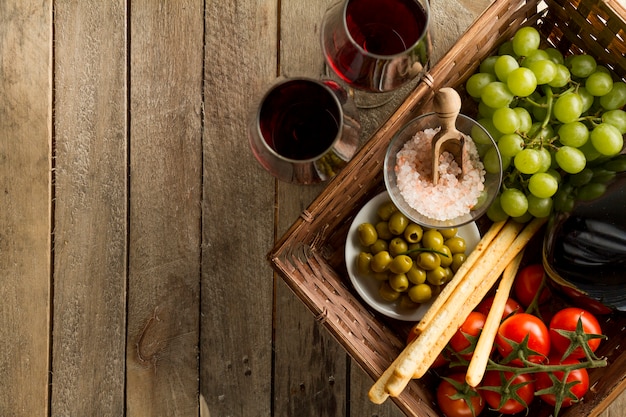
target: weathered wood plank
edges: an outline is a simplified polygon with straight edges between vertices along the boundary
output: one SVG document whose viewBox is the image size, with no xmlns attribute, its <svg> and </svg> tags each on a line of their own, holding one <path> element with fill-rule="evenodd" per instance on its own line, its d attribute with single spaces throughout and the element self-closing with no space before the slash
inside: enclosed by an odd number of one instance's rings
<svg viewBox="0 0 626 417">
<path fill-rule="evenodd" d="M 64 1 L 55 5 L 55 114 L 56 172 L 55 179 L 54 318 L 51 411 L 53 415 L 76 415 L 121 416 L 124 411 L 125 346 L 126 324 L 127 190 L 127 129 L 126 12 L 124 2 Z"/>
<path fill-rule="evenodd" d="M 275 402 L 274 414 L 278 416 L 346 417 L 348 384 L 346 379 L 347 363 L 347 354 L 323 326 L 291 291 L 281 279 L 277 284 L 275 327 L 282 330 L 275 335 L 276 353 L 274 378 Z M 316 2 L 281 2 L 280 76 L 305 76 L 317 79 L 324 73 L 324 60 L 320 45 L 319 30 L 328 1 Z M 325 185 L 301 186 L 279 182 L 277 190 L 277 224 L 278 236 L 282 235 L 298 216 L 323 189 Z"/>
<path fill-rule="evenodd" d="M 203 1 L 167 2 L 146 0 L 130 2 L 130 199 L 127 364 L 127 416 L 196 416 L 198 412 L 198 360 L 200 283 L 200 237 L 202 181 L 202 117 Z"/>
<path fill-rule="evenodd" d="M 272 341 L 273 275 L 265 254 L 272 245 L 274 232 L 274 180 L 255 160 L 248 145 L 247 132 L 248 118 L 256 95 L 276 74 L 277 1 L 272 0 L 253 2 L 232 2 L 210 1 L 206 4 L 205 98 L 203 216 L 201 352 L 201 393 L 206 401 L 206 411 L 212 416 L 271 416 Z"/>
<path fill-rule="evenodd" d="M 0 377 L 3 382 L 0 392 L 0 415 L 44 417 L 48 415 L 49 336 L 50 332 L 51 221 L 52 77 L 52 2 L 10 0 L 0 2 L 0 269 L 2 273 L 0 292 Z"/>
</svg>

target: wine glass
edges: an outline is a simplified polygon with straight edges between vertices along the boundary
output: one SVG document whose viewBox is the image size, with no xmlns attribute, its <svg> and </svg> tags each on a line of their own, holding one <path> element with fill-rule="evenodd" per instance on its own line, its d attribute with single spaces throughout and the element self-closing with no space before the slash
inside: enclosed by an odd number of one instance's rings
<svg viewBox="0 0 626 417">
<path fill-rule="evenodd" d="M 363 108 L 376 107 L 390 100 L 395 91 L 413 80 L 420 79 L 426 71 L 432 48 L 429 30 L 429 20 L 430 12 L 428 0 L 342 0 L 328 7 L 323 19 L 321 33 L 321 43 L 327 65 L 349 88 L 353 88 L 357 107 Z"/>
<path fill-rule="evenodd" d="M 305 77 L 291 77 L 277 79 L 267 90 L 254 110 L 249 127 L 249 143 L 255 157 L 270 174 L 282 181 L 299 184 L 314 184 L 326 181 L 333 177 L 343 168 L 356 152 L 360 144 L 360 125 L 357 108 L 345 89 L 333 80 L 317 80 Z"/>
</svg>

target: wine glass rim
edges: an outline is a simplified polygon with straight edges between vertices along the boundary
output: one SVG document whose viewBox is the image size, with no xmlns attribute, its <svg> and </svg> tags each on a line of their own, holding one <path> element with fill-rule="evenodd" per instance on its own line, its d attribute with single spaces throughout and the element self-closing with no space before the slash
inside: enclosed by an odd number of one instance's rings
<svg viewBox="0 0 626 417">
<path fill-rule="evenodd" d="M 423 7 L 425 14 L 426 21 L 425 19 L 424 27 L 420 35 L 416 41 L 402 51 L 395 54 L 386 55 L 373 53 L 363 48 L 353 37 L 347 25 L 347 8 L 349 3 L 357 0 L 345 0 L 342 13 L 342 22 L 346 34 L 351 43 L 364 55 L 379 59 L 389 60 L 404 55 L 409 51 L 415 48 L 426 36 L 429 30 L 430 18 L 430 10 L 429 1 L 411 0 L 412 1 Z"/>
<path fill-rule="evenodd" d="M 255 118 L 255 128 L 260 138 L 264 138 L 260 125 L 261 113 L 265 102 L 269 95 L 279 87 L 292 82 L 303 81 L 316 85 L 324 89 L 332 99 L 337 108 L 339 117 L 337 133 L 330 145 L 318 154 L 312 157 L 304 159 L 295 159 L 287 157 L 279 153 L 269 145 L 265 139 L 262 140 L 263 146 L 274 156 L 284 161 L 292 163 L 310 163 L 317 160 L 331 150 L 337 143 L 343 133 L 344 110 L 338 97 L 324 81 L 304 76 L 291 76 L 289 77 L 279 77 L 269 86 L 263 94 L 260 101 L 260 105 L 257 106 Z"/>
</svg>

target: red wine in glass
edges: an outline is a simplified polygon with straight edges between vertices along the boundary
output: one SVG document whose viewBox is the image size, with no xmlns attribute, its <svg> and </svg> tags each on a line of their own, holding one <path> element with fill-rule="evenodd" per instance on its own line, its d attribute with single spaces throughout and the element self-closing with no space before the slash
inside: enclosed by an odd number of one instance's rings
<svg viewBox="0 0 626 417">
<path fill-rule="evenodd" d="M 428 27 L 429 15 L 429 8 L 427 0 L 348 0 L 330 7 L 325 15 L 322 28 L 322 48 L 329 67 L 346 83 L 353 88 L 369 92 L 385 92 L 395 90 L 426 71 L 431 49 Z"/>
<path fill-rule="evenodd" d="M 278 82 L 269 89 L 261 100 L 250 126 L 250 144 L 255 157 L 267 171 L 281 180 L 304 184 L 321 182 L 333 176 L 354 154 L 358 145 L 360 129 L 355 105 L 349 100 L 348 95 L 337 83 L 330 81 L 324 82 L 306 78 L 290 78 Z"/>
</svg>

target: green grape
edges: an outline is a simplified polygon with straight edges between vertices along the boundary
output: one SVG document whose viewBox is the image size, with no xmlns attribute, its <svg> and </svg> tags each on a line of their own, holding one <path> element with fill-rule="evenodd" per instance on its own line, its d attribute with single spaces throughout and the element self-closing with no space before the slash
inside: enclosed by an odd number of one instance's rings
<svg viewBox="0 0 626 417">
<path fill-rule="evenodd" d="M 490 220 L 494 222 L 498 222 L 506 220 L 509 216 L 502 208 L 500 201 L 500 194 L 494 198 L 492 203 L 489 207 L 486 214 Z"/>
<path fill-rule="evenodd" d="M 483 118 L 478 120 L 480 127 L 476 125 L 472 126 L 470 133 L 470 135 L 476 144 L 488 145 L 492 143 L 491 140 L 492 139 L 497 142 L 501 134 L 497 130 L 493 125 L 491 119 L 487 119 Z M 496 133 L 498 136 L 494 136 Z M 483 129 L 479 128 L 482 127 Z"/>
<path fill-rule="evenodd" d="M 595 58 L 587 54 L 580 55 L 575 55 L 570 58 L 568 62 L 568 66 L 572 74 L 576 77 L 582 78 L 586 78 L 592 74 L 596 70 L 597 64 Z"/>
<path fill-rule="evenodd" d="M 537 218 L 543 218 L 547 217 L 551 214 L 553 206 L 553 202 L 552 198 L 541 198 L 531 194 L 527 195 L 528 205 L 528 213 Z"/>
<path fill-rule="evenodd" d="M 481 119 L 482 118 L 486 118 L 491 119 L 496 109 L 494 109 L 486 105 L 483 101 L 479 101 L 478 106 L 478 113 Z"/>
<path fill-rule="evenodd" d="M 553 196 L 556 192 L 558 188 L 558 182 L 554 176 L 545 172 L 540 172 L 532 175 L 529 180 L 528 185 L 528 189 L 531 193 L 537 197 L 542 198 L 548 198 Z"/>
<path fill-rule="evenodd" d="M 586 164 L 586 158 L 584 153 L 578 148 L 567 146 L 561 146 L 558 150 L 555 155 L 556 162 L 561 169 L 566 172 L 570 174 L 575 174 L 581 171 L 585 168 Z"/>
<path fill-rule="evenodd" d="M 547 97 L 543 96 L 538 97 L 540 98 L 535 99 L 535 102 L 539 104 L 539 106 L 535 106 L 531 109 L 532 115 L 535 120 L 542 121 L 546 119 L 547 115 Z"/>
<path fill-rule="evenodd" d="M 613 156 L 618 154 L 622 149 L 624 144 L 623 141 L 623 136 L 618 128 L 608 123 L 601 123 L 592 130 L 590 135 L 590 139 L 593 146 L 599 153 L 605 156 Z"/>
<path fill-rule="evenodd" d="M 519 132 L 528 132 L 532 125 L 532 117 L 528 111 L 528 110 L 522 107 L 515 107 L 514 109 L 520 121 L 520 125 L 518 129 Z"/>
<path fill-rule="evenodd" d="M 551 82 L 555 78 L 557 74 L 557 65 L 553 62 L 549 60 L 542 60 L 538 61 L 532 62 L 527 67 L 534 73 L 538 85 L 547 84 Z"/>
<path fill-rule="evenodd" d="M 540 153 L 538 150 L 531 148 L 525 148 L 516 154 L 513 159 L 513 164 L 517 170 L 524 174 L 533 174 L 537 172 L 541 169 L 542 163 L 542 158 Z"/>
<path fill-rule="evenodd" d="M 498 49 L 498 55 L 510 55 L 515 57 L 516 56 L 515 52 L 513 48 L 512 41 L 506 41 L 500 45 Z"/>
<path fill-rule="evenodd" d="M 587 127 L 582 122 L 578 121 L 562 124 L 558 129 L 558 133 L 561 144 L 568 146 L 576 147 L 580 147 L 586 143 L 589 137 L 589 131 Z"/>
<path fill-rule="evenodd" d="M 591 95 L 596 96 L 603 96 L 609 93 L 613 87 L 613 81 L 610 74 L 603 71 L 597 71 L 597 70 L 589 76 L 585 81 L 585 88 Z"/>
<path fill-rule="evenodd" d="M 513 100 L 514 96 L 508 88 L 506 84 L 500 81 L 496 81 L 484 86 L 481 95 L 481 99 L 490 107 L 495 109 L 508 106 Z"/>
<path fill-rule="evenodd" d="M 519 118 L 516 112 L 512 109 L 508 107 L 503 107 L 495 110 L 492 119 L 493 124 L 497 130 L 503 134 L 508 134 L 513 133 L 519 128 L 520 122 Z"/>
<path fill-rule="evenodd" d="M 589 201 L 595 199 L 599 197 L 605 193 L 607 188 L 605 184 L 596 182 L 591 182 L 583 186 L 578 189 L 577 196 L 578 199 L 584 201 Z"/>
<path fill-rule="evenodd" d="M 593 177 L 594 173 L 592 169 L 586 166 L 582 171 L 572 175 L 569 178 L 569 183 L 575 187 L 579 187 L 586 184 L 590 182 Z"/>
<path fill-rule="evenodd" d="M 581 86 L 577 90 L 577 94 L 579 95 L 583 102 L 582 113 L 586 112 L 591 108 L 594 103 L 595 99 L 595 97 L 588 92 L 586 88 Z"/>
<path fill-rule="evenodd" d="M 545 49 L 544 50 L 549 57 L 549 59 L 553 61 L 555 64 L 559 65 L 563 65 L 564 63 L 564 58 L 562 53 L 557 49 L 552 47 L 549 47 Z M 569 74 L 569 69 L 568 72 Z"/>
<path fill-rule="evenodd" d="M 491 74 L 495 76 L 495 72 L 494 67 L 495 63 L 499 56 L 495 55 L 493 55 L 484 59 L 480 64 L 479 68 L 479 72 L 483 73 L 487 73 Z"/>
<path fill-rule="evenodd" d="M 506 82 L 508 77 L 511 72 L 519 67 L 517 60 L 513 56 L 507 55 L 502 55 L 495 61 L 494 68 L 497 79 L 503 82 Z"/>
<path fill-rule="evenodd" d="M 626 111 L 620 109 L 611 110 L 607 111 L 602 114 L 602 122 L 607 123 L 614 126 L 619 130 L 621 134 L 626 134 Z"/>
<path fill-rule="evenodd" d="M 619 81 L 614 83 L 612 89 L 606 94 L 600 98 L 600 105 L 606 110 L 614 110 L 619 109 L 626 106 L 626 85 L 623 81 Z"/>
<path fill-rule="evenodd" d="M 545 50 L 541 49 L 536 49 L 526 56 L 524 58 L 521 64 L 524 67 L 528 67 L 531 63 L 544 60 L 550 60 L 550 56 L 549 55 Z"/>
<path fill-rule="evenodd" d="M 486 152 L 482 159 L 482 162 L 486 172 L 488 173 L 495 174 L 499 173 L 501 170 L 501 157 L 496 146 L 489 148 Z"/>
<path fill-rule="evenodd" d="M 581 98 L 578 94 L 570 92 L 559 96 L 554 103 L 553 108 L 553 114 L 560 122 L 565 123 L 573 122 L 579 119 L 583 111 L 583 102 Z"/>
<path fill-rule="evenodd" d="M 551 87 L 558 88 L 565 87 L 571 79 L 571 74 L 569 70 L 565 65 L 561 64 L 556 64 L 556 73 L 554 77 L 548 84 Z"/>
<path fill-rule="evenodd" d="M 602 156 L 595 148 L 590 140 L 588 140 L 585 144 L 580 147 L 579 148 L 584 155 L 587 161 L 593 161 L 601 157 Z"/>
<path fill-rule="evenodd" d="M 506 82 L 509 89 L 515 96 L 522 97 L 526 97 L 533 93 L 537 86 L 537 80 L 534 72 L 527 68 L 523 67 L 518 67 L 520 68 L 513 69 L 508 75 Z"/>
<path fill-rule="evenodd" d="M 538 150 L 540 157 L 540 167 L 538 171 L 539 172 L 544 173 L 551 169 L 552 163 L 552 156 L 550 152 L 546 147 L 543 147 L 539 149 Z"/>
<path fill-rule="evenodd" d="M 531 127 L 527 135 L 532 138 L 541 141 L 541 143 L 548 143 L 556 135 L 553 128 L 549 123 L 547 126 L 543 126 L 541 122 L 534 122 Z"/>
<path fill-rule="evenodd" d="M 537 29 L 531 26 L 527 26 L 519 29 L 515 33 L 511 42 L 514 51 L 516 55 L 521 56 L 526 56 L 533 51 L 538 49 L 540 44 L 540 35 Z"/>
<path fill-rule="evenodd" d="M 528 201 L 526 195 L 520 190 L 516 188 L 509 188 L 501 192 L 500 201 L 501 207 L 503 211 L 507 214 L 512 217 L 520 217 L 527 213 L 528 207 Z"/>
<path fill-rule="evenodd" d="M 496 77 L 492 74 L 488 73 L 475 73 L 467 80 L 466 85 L 466 90 L 468 94 L 472 97 L 476 98 L 480 98 L 484 86 L 492 82 L 496 81 Z"/>
<path fill-rule="evenodd" d="M 501 154 L 504 157 L 513 157 L 523 149 L 524 145 L 524 139 L 518 134 L 514 133 L 512 134 L 508 134 L 501 136 L 497 144 Z"/>
<path fill-rule="evenodd" d="M 626 171 L 626 155 L 621 155 L 618 157 L 613 158 L 605 163 L 604 166 L 607 169 L 609 169 L 615 172 L 619 172 L 620 173 Z"/>
</svg>

